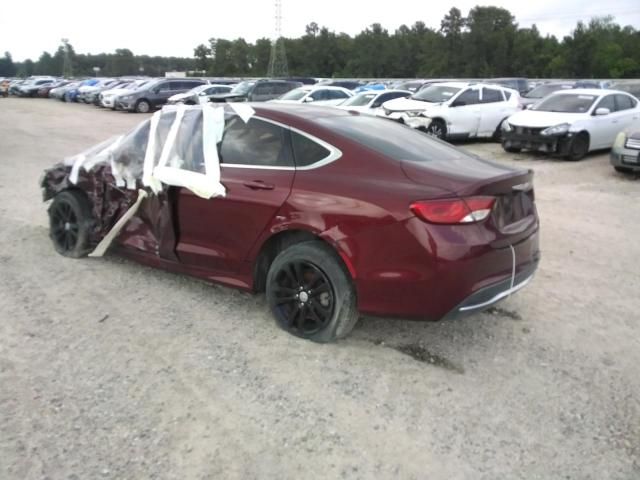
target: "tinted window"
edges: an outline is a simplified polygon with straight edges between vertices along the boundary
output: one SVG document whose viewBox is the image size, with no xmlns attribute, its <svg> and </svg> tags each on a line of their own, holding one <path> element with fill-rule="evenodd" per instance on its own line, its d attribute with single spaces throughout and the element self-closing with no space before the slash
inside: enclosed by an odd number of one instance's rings
<svg viewBox="0 0 640 480">
<path fill-rule="evenodd" d="M 273 93 L 273 89 L 272 84 L 259 84 L 257 85 L 256 85 L 252 93 L 254 95 L 264 95 L 271 94 Z"/>
<path fill-rule="evenodd" d="M 504 100 L 503 96 L 501 91 L 499 90 L 488 88 L 483 88 L 483 96 L 482 103 L 490 103 L 503 102 Z"/>
<path fill-rule="evenodd" d="M 285 93 L 291 90 L 296 86 L 295 84 L 285 83 L 278 83 L 274 85 L 274 93 L 280 95 Z"/>
<path fill-rule="evenodd" d="M 329 98 L 332 99 L 344 99 L 349 97 L 345 92 L 334 90 L 330 91 L 329 92 Z"/>
<path fill-rule="evenodd" d="M 318 162 L 324 159 L 330 155 L 330 151 L 309 138 L 295 132 L 291 132 L 292 143 L 295 157 L 296 166 L 301 167 L 310 165 Z"/>
<path fill-rule="evenodd" d="M 465 105 L 471 105 L 480 103 L 479 93 L 479 89 L 468 89 L 462 93 L 456 98 L 455 103 L 460 105 L 464 104 Z"/>
<path fill-rule="evenodd" d="M 247 124 L 237 117 L 231 117 L 226 126 L 220 150 L 220 162 L 226 164 L 237 164 L 261 166 L 292 166 L 290 156 L 284 147 L 284 137 L 285 131 L 280 127 L 252 117 Z"/>
<path fill-rule="evenodd" d="M 162 92 L 172 90 L 172 86 L 170 82 L 164 82 L 162 83 L 161 83 L 156 86 L 156 90 L 159 92 Z"/>
<path fill-rule="evenodd" d="M 614 99 L 614 95 L 609 95 L 601 99 L 596 108 L 606 108 L 610 110 L 610 112 L 614 112 L 616 111 L 616 107 Z"/>
<path fill-rule="evenodd" d="M 329 91 L 325 89 L 320 89 L 311 93 L 310 96 L 315 101 L 324 100 L 328 100 L 329 98 Z"/>
<path fill-rule="evenodd" d="M 461 156 L 460 152 L 444 142 L 438 141 L 423 133 L 394 122 L 369 116 L 341 116 L 319 117 L 314 121 L 355 141 L 366 147 L 378 152 L 393 159 L 423 162 L 437 159 L 444 161 Z"/>
<path fill-rule="evenodd" d="M 623 110 L 631 109 L 635 107 L 636 102 L 630 97 L 626 95 L 618 95 L 620 94 L 616 95 L 615 96 L 617 108 L 618 111 Z"/>
</svg>

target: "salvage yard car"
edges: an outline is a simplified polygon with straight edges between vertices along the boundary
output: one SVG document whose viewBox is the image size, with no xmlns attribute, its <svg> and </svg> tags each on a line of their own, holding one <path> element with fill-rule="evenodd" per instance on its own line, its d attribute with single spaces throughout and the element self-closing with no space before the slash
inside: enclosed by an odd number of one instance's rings
<svg viewBox="0 0 640 480">
<path fill-rule="evenodd" d="M 539 222 L 534 201 L 532 172 L 491 163 L 410 128 L 372 116 L 327 107 L 262 103 L 166 107 L 128 134 L 46 170 L 41 185 L 49 205 L 50 235 L 56 250 L 66 256 L 100 255 L 113 238 L 112 247 L 119 253 L 140 262 L 254 292 L 264 292 L 278 325 L 292 334 L 321 343 L 347 336 L 361 313 L 435 320 L 480 312 L 528 284 L 538 265 Z M 213 179 L 197 188 L 184 186 L 202 179 Z"/>
<path fill-rule="evenodd" d="M 398 98 L 405 98 L 410 96 L 413 92 L 406 90 L 386 90 L 382 91 L 366 91 L 359 93 L 339 104 L 338 108 L 374 115 L 381 113 L 382 105 L 386 102 Z"/>
<path fill-rule="evenodd" d="M 616 171 L 623 173 L 640 173 L 640 122 L 637 122 L 633 127 L 622 131 L 617 136 L 611 151 L 610 160 Z"/>
<path fill-rule="evenodd" d="M 532 150 L 557 155 L 573 161 L 581 160 L 589 151 L 611 148 L 618 133 L 640 119 L 640 108 L 638 100 L 626 92 L 602 89 L 575 89 L 556 91 L 530 109 L 517 113 L 503 122 L 503 134 L 502 145 L 505 151 L 515 153 L 525 150 Z"/>
<path fill-rule="evenodd" d="M 499 138 L 501 122 L 520 109 L 519 94 L 514 90 L 495 85 L 487 85 L 465 82 L 447 82 L 429 85 L 410 97 L 391 100 L 383 104 L 383 117 L 398 121 L 442 139 L 461 139 L 481 137 Z"/>
<path fill-rule="evenodd" d="M 304 86 L 292 90 L 277 98 L 269 101 L 275 103 L 312 103 L 319 105 L 335 106 L 340 104 L 354 95 L 352 91 L 341 87 L 323 86 Z"/>
<path fill-rule="evenodd" d="M 186 92 L 197 86 L 207 83 L 201 79 L 182 78 L 180 79 L 160 79 L 146 83 L 137 89 L 116 97 L 114 102 L 117 110 L 123 110 L 131 112 L 144 113 L 150 112 L 166 104 L 170 97 L 177 94 Z"/>
</svg>

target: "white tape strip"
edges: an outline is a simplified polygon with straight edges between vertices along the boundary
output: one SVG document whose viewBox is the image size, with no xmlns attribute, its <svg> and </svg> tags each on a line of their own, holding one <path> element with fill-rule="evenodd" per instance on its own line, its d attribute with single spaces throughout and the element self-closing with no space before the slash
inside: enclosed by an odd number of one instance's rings
<svg viewBox="0 0 640 480">
<path fill-rule="evenodd" d="M 247 123 L 252 116 L 255 115 L 255 110 L 250 106 L 243 103 L 232 102 L 228 104 L 234 112 L 242 119 L 244 123 Z"/>
<path fill-rule="evenodd" d="M 156 193 L 161 192 L 162 186 L 158 181 L 153 179 L 153 173 L 156 150 L 156 135 L 159 122 L 162 111 L 154 113 L 150 121 L 150 129 L 143 167 L 143 177 L 142 181 L 144 186 L 150 187 L 153 192 Z"/>
<path fill-rule="evenodd" d="M 89 255 L 89 257 L 102 257 L 113 241 L 130 219 L 134 216 L 143 200 L 148 196 L 147 191 L 140 189 L 138 192 L 138 197 L 136 201 L 118 221 L 114 226 Z"/>
</svg>

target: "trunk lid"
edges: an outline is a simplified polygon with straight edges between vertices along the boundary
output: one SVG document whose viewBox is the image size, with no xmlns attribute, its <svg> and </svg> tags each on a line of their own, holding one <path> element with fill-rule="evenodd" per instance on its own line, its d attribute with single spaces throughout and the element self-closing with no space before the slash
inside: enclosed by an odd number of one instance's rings
<svg viewBox="0 0 640 480">
<path fill-rule="evenodd" d="M 531 234 L 537 227 L 538 222 L 533 185 L 533 171 L 516 169 L 490 162 L 457 149 L 458 154 L 442 158 L 422 162 L 402 161 L 402 169 L 407 177 L 417 183 L 431 186 L 436 185 L 452 192 L 457 196 L 462 198 L 476 196 L 491 196 L 496 198 L 490 217 L 474 225 L 490 231 L 492 238 L 491 245 L 498 248 L 517 243 Z"/>
</svg>

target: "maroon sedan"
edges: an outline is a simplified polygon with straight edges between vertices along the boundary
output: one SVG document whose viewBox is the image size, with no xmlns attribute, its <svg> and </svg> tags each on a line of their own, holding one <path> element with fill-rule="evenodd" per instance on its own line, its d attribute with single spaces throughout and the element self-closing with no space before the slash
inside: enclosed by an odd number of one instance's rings
<svg viewBox="0 0 640 480">
<path fill-rule="evenodd" d="M 168 186 L 140 201 L 140 207 L 115 238 L 112 249 L 140 262 L 254 292 L 264 292 L 279 326 L 293 334 L 323 343 L 349 334 L 360 314 L 435 320 L 479 312 L 525 286 L 533 276 L 539 260 L 539 223 L 534 200 L 532 172 L 491 163 L 403 125 L 354 112 L 313 106 L 254 104 L 255 115 L 246 122 L 227 112 L 222 141 L 218 143 L 220 181 L 226 189 L 226 196 L 203 199 L 185 187 Z M 136 191 L 115 183 L 110 162 L 100 162 L 87 171 L 80 170 L 78 181 L 70 182 L 71 165 L 60 164 L 46 171 L 42 184 L 45 200 L 54 199 L 49 208 L 51 235 L 56 251 L 73 258 L 85 255 L 95 247 L 136 200 Z M 184 125 L 194 130 L 189 141 L 178 147 L 194 172 L 203 167 L 202 123 L 196 117 Z M 148 121 L 125 138 L 135 140 L 127 150 L 116 154 L 130 160 L 144 157 L 149 133 Z"/>
</svg>

